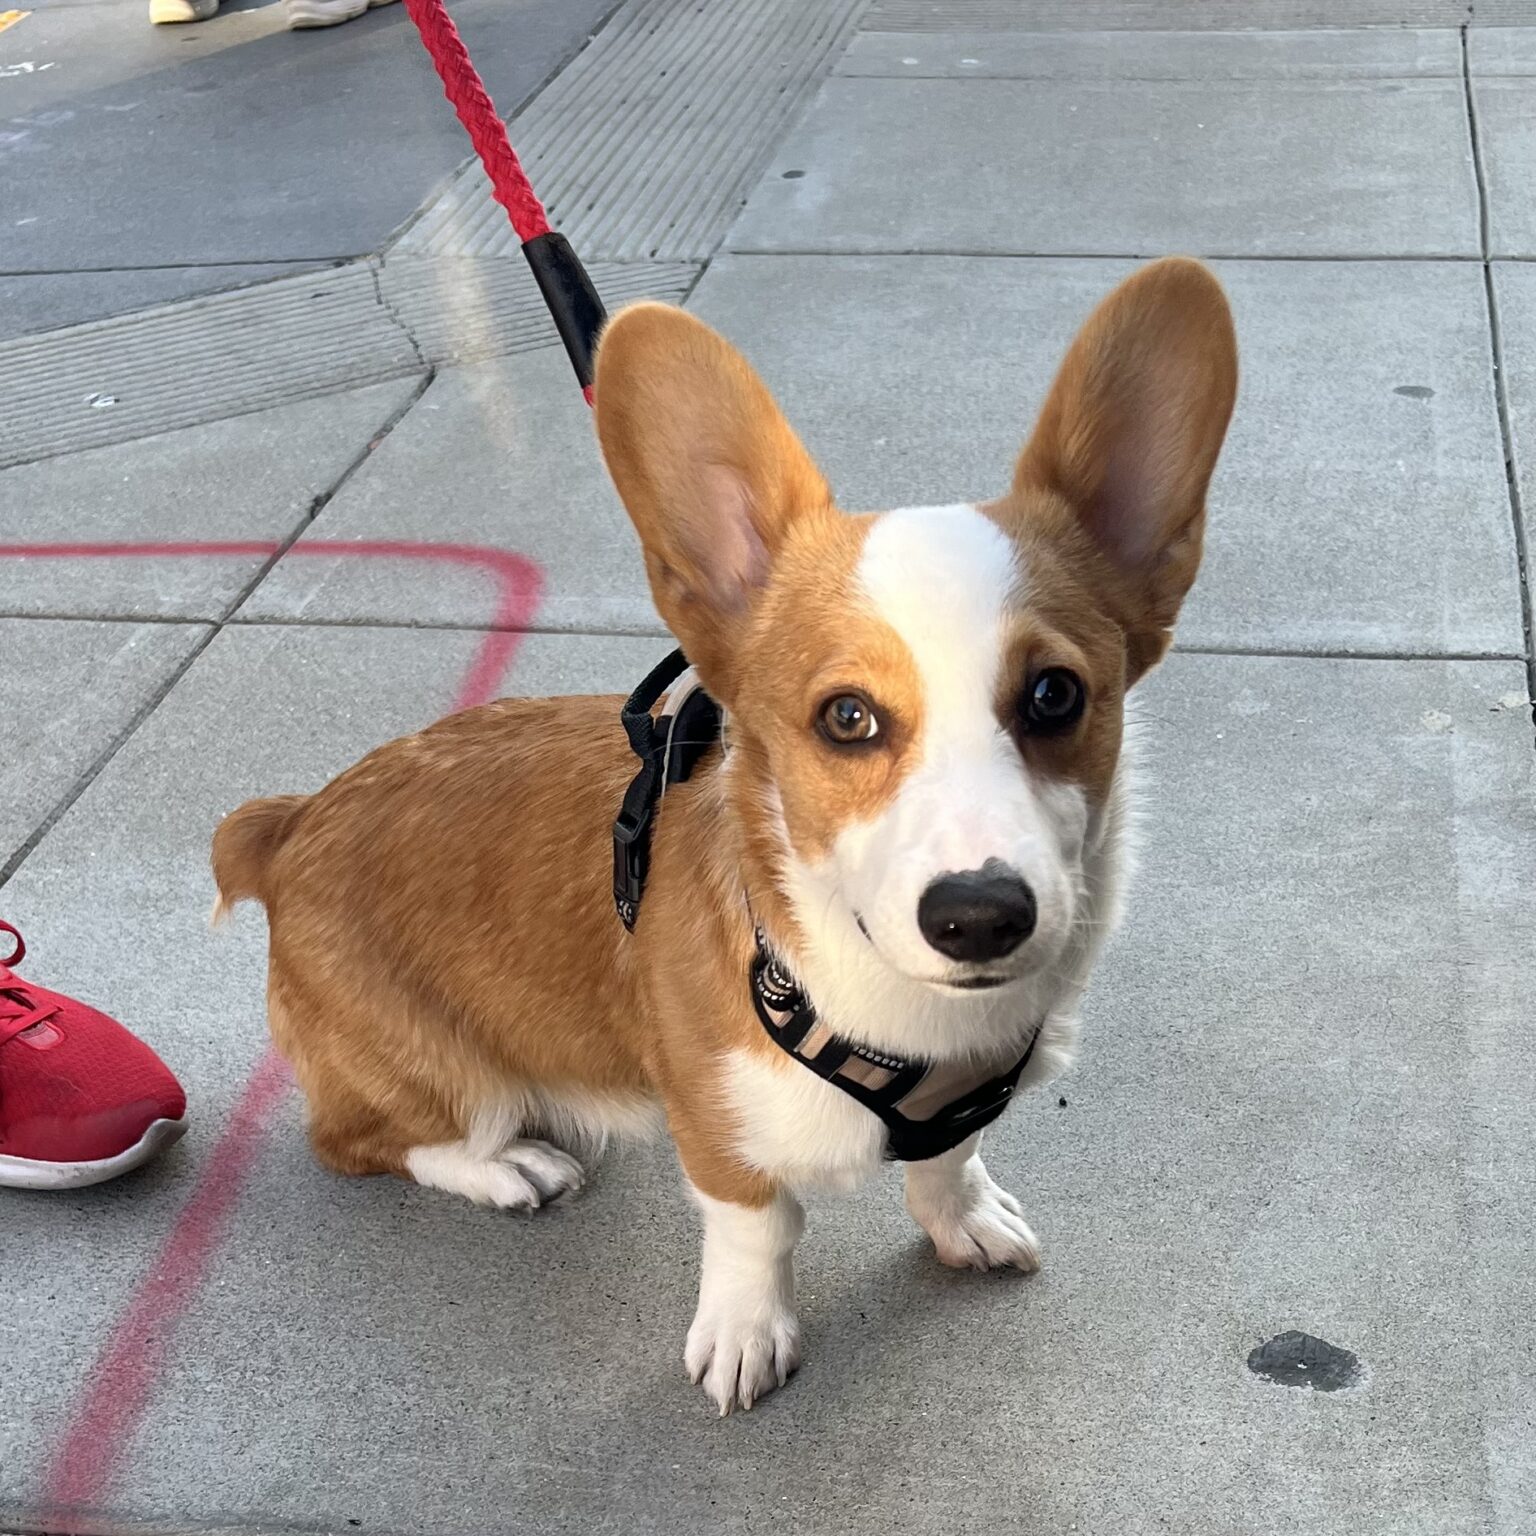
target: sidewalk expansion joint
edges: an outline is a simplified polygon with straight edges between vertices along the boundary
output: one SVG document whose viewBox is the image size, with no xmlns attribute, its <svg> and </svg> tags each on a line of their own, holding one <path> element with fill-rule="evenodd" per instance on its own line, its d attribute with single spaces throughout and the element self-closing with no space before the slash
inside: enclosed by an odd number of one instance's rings
<svg viewBox="0 0 1536 1536">
<path fill-rule="evenodd" d="M 221 617 L 213 621 L 182 621 L 204 631 L 185 657 L 168 673 L 157 689 L 89 765 L 0 868 L 1 889 L 167 697 L 281 559 L 326 506 L 424 395 L 436 373 L 429 370 L 412 394 L 394 412 L 324 493 L 316 497 L 304 516 L 236 594 Z"/>
<path fill-rule="evenodd" d="M 185 615 L 83 612 L 0 612 L 0 619 L 29 619 L 40 623 L 70 621 L 128 625 L 151 624 L 255 628 L 260 627 L 475 633 L 510 632 L 579 638 L 670 638 L 661 621 L 592 626 L 580 622 L 508 625 L 439 619 L 406 620 L 373 616 L 341 616 L 246 614 L 237 610 L 224 617 Z M 1400 648 L 1353 649 L 1286 645 L 1246 645 L 1176 641 L 1169 654 L 1220 658 L 1383 663 L 1525 663 L 1525 654 L 1512 650 L 1464 650 Z M 284 545 L 286 551 L 296 541 L 290 538 Z"/>
<path fill-rule="evenodd" d="M 1463 82 L 1469 140 L 1478 198 L 1482 274 L 1488 326 L 1493 389 L 1499 423 L 1506 487 L 1518 570 L 1527 694 L 1530 701 L 1533 744 L 1536 748 L 1536 644 L 1533 640 L 1533 624 L 1530 557 L 1509 403 L 1497 291 L 1490 254 L 1490 216 L 1485 159 L 1468 55 L 1468 27 L 1460 28 L 1463 69 Z"/>
<path fill-rule="evenodd" d="M 202 627 L 204 631 L 190 650 L 165 677 L 159 686 L 96 756 L 0 868 L 1 890 L 30 855 L 112 761 L 145 721 L 153 714 L 212 642 L 221 626 L 214 624 L 198 626 L 190 624 L 186 627 Z"/>
<path fill-rule="evenodd" d="M 429 369 L 421 378 L 410 394 L 392 413 L 325 491 L 314 496 L 301 521 L 293 527 L 229 603 L 215 626 L 219 629 L 231 621 L 297 541 L 314 523 L 327 506 L 422 399 L 436 377 L 436 369 Z"/>
</svg>

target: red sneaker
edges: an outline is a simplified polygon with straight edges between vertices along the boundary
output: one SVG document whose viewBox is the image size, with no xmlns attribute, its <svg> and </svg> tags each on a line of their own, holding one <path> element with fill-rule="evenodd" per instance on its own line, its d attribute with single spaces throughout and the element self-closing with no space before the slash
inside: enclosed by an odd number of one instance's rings
<svg viewBox="0 0 1536 1536">
<path fill-rule="evenodd" d="M 9 969 L 23 958 L 26 949 L 16 929 L 0 920 L 0 931 L 14 940 L 14 951 L 0 963 L 0 1186 L 31 1189 L 71 1189 L 102 1182 L 137 1167 L 180 1138 L 186 1127 L 184 1093 L 174 1076 L 153 1051 L 113 1019 L 73 999 L 24 982 Z"/>
</svg>

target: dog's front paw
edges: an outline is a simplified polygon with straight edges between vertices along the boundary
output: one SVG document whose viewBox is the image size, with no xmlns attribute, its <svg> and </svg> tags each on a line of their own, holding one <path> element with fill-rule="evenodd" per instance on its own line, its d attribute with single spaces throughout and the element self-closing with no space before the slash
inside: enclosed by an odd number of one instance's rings
<svg viewBox="0 0 1536 1536">
<path fill-rule="evenodd" d="M 909 1180 L 908 1201 L 910 1212 L 932 1239 L 938 1258 L 949 1267 L 983 1269 L 1012 1268 L 1031 1273 L 1040 1269 L 1041 1251 L 1037 1237 L 1024 1219 L 1018 1201 L 987 1175 L 978 1158 L 966 1165 L 959 1178 L 928 1189 Z"/>
<path fill-rule="evenodd" d="M 714 1309 L 702 1303 L 687 1336 L 684 1359 L 691 1381 L 702 1386 L 723 1417 L 735 1408 L 750 1409 L 756 1400 L 784 1384 L 800 1363 L 799 1325 L 793 1311 L 779 1307 L 759 1316 L 740 1316 Z"/>
</svg>

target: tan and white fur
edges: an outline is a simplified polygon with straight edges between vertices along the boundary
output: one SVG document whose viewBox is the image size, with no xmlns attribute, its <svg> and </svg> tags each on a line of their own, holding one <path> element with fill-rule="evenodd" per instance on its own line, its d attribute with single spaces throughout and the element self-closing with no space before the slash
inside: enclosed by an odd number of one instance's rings
<svg viewBox="0 0 1536 1536">
<path fill-rule="evenodd" d="M 649 883 L 634 934 L 612 910 L 610 826 L 635 764 L 618 724 L 618 698 L 503 699 L 381 748 L 316 794 L 249 802 L 219 827 L 212 856 L 222 904 L 257 897 L 270 919 L 270 1026 L 308 1097 L 312 1145 L 324 1164 L 347 1173 L 393 1173 L 494 1206 L 530 1209 L 580 1186 L 579 1154 L 607 1136 L 666 1123 L 703 1221 L 702 1282 L 684 1361 L 723 1413 L 783 1384 L 800 1357 L 792 1272 L 804 1189 L 856 1187 L 879 1167 L 886 1136 L 878 1117 L 781 1052 L 755 1018 L 747 982 L 757 923 L 835 1032 L 889 1054 L 1005 1068 L 1042 1029 L 1025 1082 L 1045 1080 L 1072 1059 L 1079 996 L 1119 908 L 1127 848 L 1123 696 L 1162 656 L 1201 555 L 1205 493 L 1234 401 L 1236 352 L 1225 298 L 1204 267 L 1176 259 L 1143 268 L 1100 305 L 1072 346 L 1006 493 L 993 502 L 845 515 L 756 375 L 724 339 L 679 309 L 643 303 L 614 318 L 599 347 L 596 425 L 609 470 L 639 533 L 655 603 L 727 715 L 726 744 L 660 802 Z M 1035 1269 L 1040 1249 L 1015 1200 L 989 1177 L 975 1138 L 939 1158 L 907 1165 L 907 1204 L 946 1264 Z M 1029 897 L 1029 924 L 986 928 L 987 956 L 956 951 L 970 918 L 934 923 L 924 896 L 945 878 L 989 870 Z M 1066 724 L 1037 718 L 1041 691 L 1081 706 Z"/>
</svg>

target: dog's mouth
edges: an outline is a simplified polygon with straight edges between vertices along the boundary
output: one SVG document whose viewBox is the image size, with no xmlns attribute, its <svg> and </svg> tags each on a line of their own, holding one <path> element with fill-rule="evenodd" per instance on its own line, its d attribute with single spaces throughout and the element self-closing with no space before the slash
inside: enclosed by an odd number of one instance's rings
<svg viewBox="0 0 1536 1536">
<path fill-rule="evenodd" d="M 922 983 L 941 991 L 968 992 L 989 991 L 1003 987 L 1020 978 L 1013 975 L 987 974 L 953 977 L 922 976 L 900 971 L 910 980 Z M 873 950 L 885 958 L 880 948 L 876 943 L 862 914 L 854 909 L 853 915 L 859 930 Z"/>
</svg>

